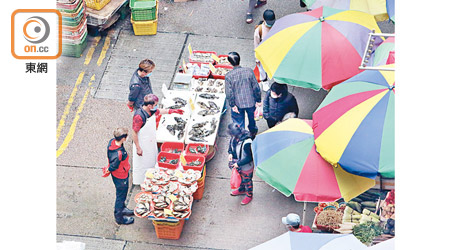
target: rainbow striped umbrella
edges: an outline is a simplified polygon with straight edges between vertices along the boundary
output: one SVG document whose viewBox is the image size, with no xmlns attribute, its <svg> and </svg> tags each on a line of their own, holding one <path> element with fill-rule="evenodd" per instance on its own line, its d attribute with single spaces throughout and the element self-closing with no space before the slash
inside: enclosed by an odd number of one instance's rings
<svg viewBox="0 0 450 250">
<path fill-rule="evenodd" d="M 379 45 L 375 50 L 372 57 L 371 56 L 372 63 L 370 63 L 374 66 L 377 66 L 395 63 L 395 37 L 389 37 Z M 393 62 L 389 61 L 393 59 Z"/>
<path fill-rule="evenodd" d="M 334 166 L 339 166 L 346 171 L 353 174 L 373 179 L 379 174 L 383 177 L 390 178 L 395 178 L 394 155 L 394 131 L 395 86 L 394 71 L 366 70 L 332 89 L 313 115 L 313 127 L 316 147 L 321 156 Z M 393 63 L 385 67 L 395 67 Z"/>
<path fill-rule="evenodd" d="M 389 16 L 389 18 L 394 24 L 395 22 L 395 0 L 386 0 L 386 6 L 387 12 Z"/>
<path fill-rule="evenodd" d="M 326 7 L 321 7 L 314 10 L 285 16 L 277 20 L 262 42 L 255 50 L 255 55 L 261 62 L 269 77 L 282 83 L 319 90 L 320 88 L 329 89 L 335 85 L 361 72 L 358 68 L 365 49 L 368 36 L 370 31 L 381 32 L 373 16 L 364 12 L 349 10 L 345 11 Z"/>
<path fill-rule="evenodd" d="M 296 201 L 317 202 L 327 202 L 334 201 L 342 197 L 347 201 L 357 196 L 376 184 L 373 180 L 347 173 L 340 168 L 334 168 L 317 153 L 315 148 L 313 131 L 311 127 L 313 121 L 292 118 L 256 136 L 252 144 L 253 159 L 256 166 L 256 174 L 263 180 L 286 196 L 293 194 Z"/>
<path fill-rule="evenodd" d="M 320 7 L 325 6 L 338 9 L 347 10 L 356 10 L 371 14 L 374 16 L 377 22 L 385 21 L 389 19 L 387 12 L 386 5 L 386 0 L 338 0 L 340 1 L 332 0 L 303 0 L 309 9 L 315 9 Z"/>
</svg>

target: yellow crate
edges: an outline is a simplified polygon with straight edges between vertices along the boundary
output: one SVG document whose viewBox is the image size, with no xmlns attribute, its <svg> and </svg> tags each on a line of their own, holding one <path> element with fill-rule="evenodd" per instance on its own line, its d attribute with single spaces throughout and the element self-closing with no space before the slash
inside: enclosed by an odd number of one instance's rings
<svg viewBox="0 0 450 250">
<path fill-rule="evenodd" d="M 100 10 L 110 2 L 112 0 L 85 0 L 86 2 L 87 7 L 90 8 L 97 10 Z"/>
<path fill-rule="evenodd" d="M 135 35 L 155 35 L 157 32 L 157 18 L 156 20 L 148 21 L 135 21 L 131 18 L 130 17 L 133 28 Z"/>
</svg>

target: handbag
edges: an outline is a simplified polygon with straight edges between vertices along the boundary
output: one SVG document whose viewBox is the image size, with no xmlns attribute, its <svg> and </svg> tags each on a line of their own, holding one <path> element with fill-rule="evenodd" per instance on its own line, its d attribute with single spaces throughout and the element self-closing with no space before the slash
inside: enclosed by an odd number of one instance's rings
<svg viewBox="0 0 450 250">
<path fill-rule="evenodd" d="M 241 183 L 241 177 L 236 168 L 233 168 L 230 180 L 231 189 L 236 189 L 240 187 Z"/>
<path fill-rule="evenodd" d="M 107 177 L 111 174 L 110 173 L 108 170 L 109 166 L 106 166 L 102 168 L 102 173 L 103 171 L 102 177 Z"/>
</svg>

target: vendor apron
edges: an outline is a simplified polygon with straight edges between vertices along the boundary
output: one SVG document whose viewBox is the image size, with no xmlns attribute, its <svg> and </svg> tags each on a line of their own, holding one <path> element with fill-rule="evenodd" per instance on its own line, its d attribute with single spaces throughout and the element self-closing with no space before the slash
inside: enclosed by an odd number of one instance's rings
<svg viewBox="0 0 450 250">
<path fill-rule="evenodd" d="M 143 152 L 142 156 L 137 155 L 137 150 L 135 145 L 133 142 L 133 184 L 138 185 L 143 183 L 145 179 L 145 175 L 146 171 L 150 168 L 154 168 L 156 163 L 157 155 L 156 130 L 156 115 L 152 115 L 152 116 L 148 118 L 144 126 L 140 130 L 137 135 L 139 140 L 140 146 Z"/>
</svg>

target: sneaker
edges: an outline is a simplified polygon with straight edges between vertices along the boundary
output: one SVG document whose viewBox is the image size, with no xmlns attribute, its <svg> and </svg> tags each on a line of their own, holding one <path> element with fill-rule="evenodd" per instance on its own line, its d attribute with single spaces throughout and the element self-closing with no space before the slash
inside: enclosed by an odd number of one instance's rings
<svg viewBox="0 0 450 250">
<path fill-rule="evenodd" d="M 134 216 L 134 211 L 125 207 L 123 211 L 123 215 L 128 216 Z"/>
<path fill-rule="evenodd" d="M 235 189 L 237 190 L 233 190 L 230 194 L 232 196 L 236 196 L 245 194 L 245 191 L 239 191 L 239 189 Z"/>
<path fill-rule="evenodd" d="M 246 205 L 252 201 L 252 197 L 249 197 L 247 196 L 242 200 L 241 205 Z"/>
<path fill-rule="evenodd" d="M 262 81 L 262 90 L 266 92 L 270 89 L 270 86 L 268 81 Z"/>
<path fill-rule="evenodd" d="M 116 220 L 116 223 L 120 225 L 122 224 L 127 225 L 134 223 L 134 218 L 130 217 L 123 217 L 123 220 L 120 221 Z"/>
</svg>

